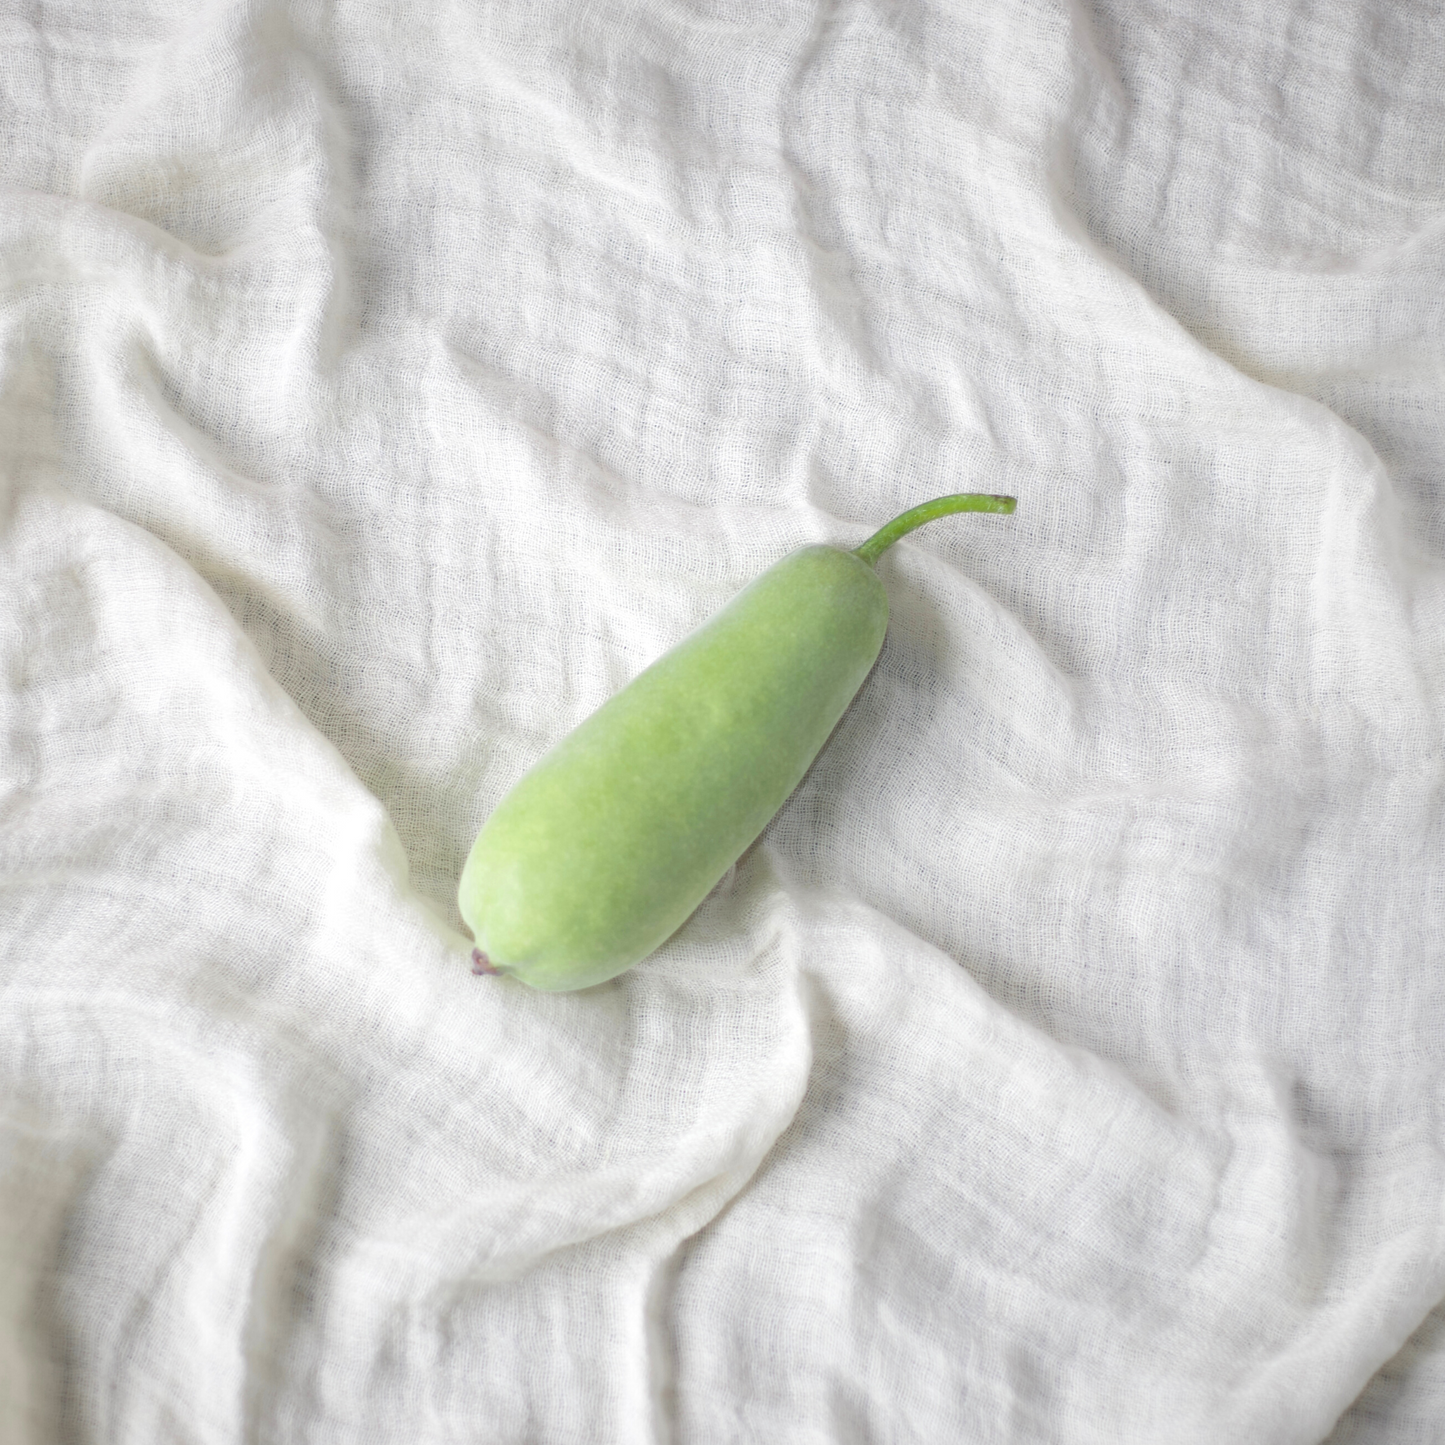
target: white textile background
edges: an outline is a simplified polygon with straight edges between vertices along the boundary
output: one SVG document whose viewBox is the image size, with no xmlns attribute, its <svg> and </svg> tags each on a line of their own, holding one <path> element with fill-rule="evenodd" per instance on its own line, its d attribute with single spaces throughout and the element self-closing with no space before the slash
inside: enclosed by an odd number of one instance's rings
<svg viewBox="0 0 1445 1445">
<path fill-rule="evenodd" d="M 1101 1445 L 1408 1445 L 1445 1440 L 1445 12 L 1435 0 L 858 0 L 458 0 L 432 7 L 371 0 L 75 0 L 0 8 L 0 1432 L 4 1445 L 844 1442 Z M 1018 514 L 937 522 L 884 558 L 893 622 L 879 665 L 806 782 L 729 880 L 657 957 L 608 986 L 562 997 L 472 976 L 453 890 L 485 814 L 542 749 L 789 548 L 820 540 L 851 545 L 912 502 L 960 488 L 1016 493 Z"/>
</svg>

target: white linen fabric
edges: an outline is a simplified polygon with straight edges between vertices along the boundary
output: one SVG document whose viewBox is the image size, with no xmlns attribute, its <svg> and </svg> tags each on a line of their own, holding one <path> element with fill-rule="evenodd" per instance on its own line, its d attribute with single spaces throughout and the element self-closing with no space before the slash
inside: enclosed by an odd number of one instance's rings
<svg viewBox="0 0 1445 1445">
<path fill-rule="evenodd" d="M 0 1441 L 47 1442 L 1056 1442 L 1060 1445 L 1401 1445 L 1445 1438 L 1445 10 L 1426 0 L 838 0 L 741 6 L 706 0 L 462 0 L 432 8 L 362 0 L 113 0 L 0 9 Z M 597 990 L 554 996 L 470 974 L 455 879 L 486 813 L 545 747 L 791 547 L 861 538 L 915 501 L 972 488 L 1018 495 L 1016 516 L 951 518 L 910 536 L 881 561 L 893 618 L 880 663 L 799 792 L 698 913 L 651 961 Z"/>
</svg>

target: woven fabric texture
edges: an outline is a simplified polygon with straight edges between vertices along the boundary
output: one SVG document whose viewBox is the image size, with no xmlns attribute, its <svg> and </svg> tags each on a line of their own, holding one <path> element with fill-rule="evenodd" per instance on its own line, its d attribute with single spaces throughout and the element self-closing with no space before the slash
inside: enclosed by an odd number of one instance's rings
<svg viewBox="0 0 1445 1445">
<path fill-rule="evenodd" d="M 852 1445 L 1424 1445 L 1445 1440 L 1445 16 L 1439 0 L 777 0 L 459 0 L 434 7 L 375 0 L 116 0 L 0 8 L 0 1434 L 6 1445 Z M 801 788 L 689 923 L 651 961 L 597 989 L 554 996 L 471 974 L 455 883 L 487 812 L 549 745 L 791 548 L 854 544 L 912 503 L 959 489 L 1016 494 L 1017 514 L 936 521 L 882 558 L 892 623 L 879 663 Z"/>
</svg>

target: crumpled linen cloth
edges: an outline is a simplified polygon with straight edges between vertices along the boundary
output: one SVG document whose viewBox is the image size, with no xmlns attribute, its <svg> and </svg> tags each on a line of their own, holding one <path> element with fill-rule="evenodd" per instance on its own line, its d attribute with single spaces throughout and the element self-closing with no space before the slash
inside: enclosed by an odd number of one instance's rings
<svg viewBox="0 0 1445 1445">
<path fill-rule="evenodd" d="M 1004 0 L 732 6 L 689 0 L 452 4 L 120 1 L 0 12 L 0 1435 L 7 1445 L 299 1442 L 1055 1442 L 1059 1445 L 1409 1445 L 1445 1439 L 1445 406 L 1445 34 L 1439 5 L 1337 0 Z M 486 813 L 546 746 L 791 547 L 852 544 L 917 500 L 969 488 L 1018 495 L 1017 515 L 936 522 L 882 560 L 893 616 L 881 661 L 804 785 L 687 926 L 651 961 L 600 989 L 554 997 L 470 974 L 454 883 Z"/>
</svg>

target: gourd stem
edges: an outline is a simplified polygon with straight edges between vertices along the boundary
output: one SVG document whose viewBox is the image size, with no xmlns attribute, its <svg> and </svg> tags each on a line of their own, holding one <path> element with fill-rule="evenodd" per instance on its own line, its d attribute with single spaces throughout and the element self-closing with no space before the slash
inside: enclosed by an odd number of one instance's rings
<svg viewBox="0 0 1445 1445">
<path fill-rule="evenodd" d="M 1015 510 L 1015 497 L 984 494 L 952 494 L 925 502 L 905 512 L 888 523 L 855 550 L 854 554 L 872 567 L 884 551 L 903 536 L 920 526 L 943 516 L 961 512 L 984 512 L 1008 514 Z"/>
</svg>

